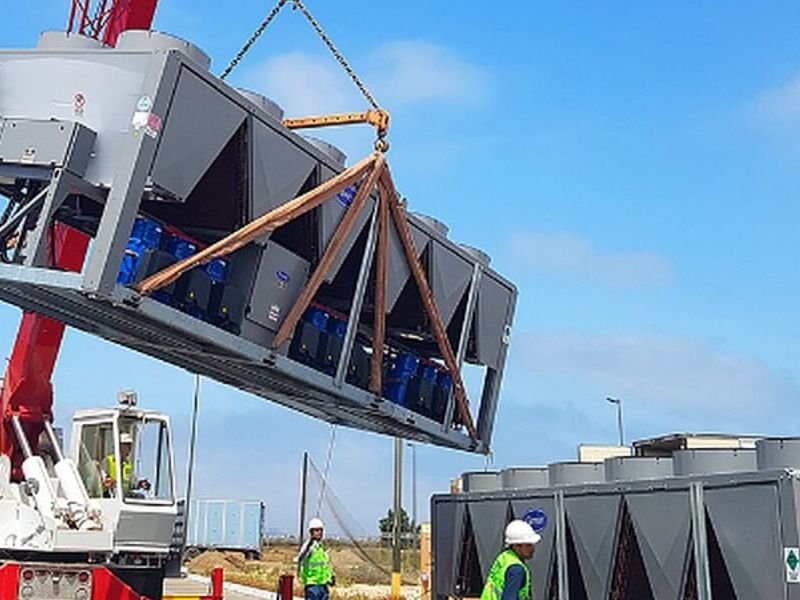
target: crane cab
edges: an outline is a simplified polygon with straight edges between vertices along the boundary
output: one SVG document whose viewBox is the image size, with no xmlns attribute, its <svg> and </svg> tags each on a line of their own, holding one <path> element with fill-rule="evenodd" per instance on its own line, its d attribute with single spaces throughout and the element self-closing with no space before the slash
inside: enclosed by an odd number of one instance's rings
<svg viewBox="0 0 800 600">
<path fill-rule="evenodd" d="M 91 503 L 100 509 L 104 526 L 113 531 L 114 553 L 166 553 L 170 546 L 176 514 L 174 463 L 170 426 L 168 417 L 160 413 L 137 408 L 135 392 L 120 392 L 119 407 L 78 411 L 74 416 L 70 452 Z"/>
</svg>

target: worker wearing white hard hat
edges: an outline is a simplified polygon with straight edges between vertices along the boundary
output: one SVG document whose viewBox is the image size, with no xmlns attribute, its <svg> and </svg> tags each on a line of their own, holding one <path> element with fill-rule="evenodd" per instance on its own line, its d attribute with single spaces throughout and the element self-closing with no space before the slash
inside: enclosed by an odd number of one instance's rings
<svg viewBox="0 0 800 600">
<path fill-rule="evenodd" d="M 152 487 L 147 479 L 137 479 L 134 473 L 132 456 L 134 441 L 133 434 L 127 431 L 121 431 L 119 438 L 119 452 L 121 463 L 119 472 L 117 469 L 116 458 L 113 452 L 105 456 L 103 469 L 105 476 L 103 480 L 104 496 L 109 497 L 114 496 L 117 491 L 117 477 L 121 475 L 122 487 L 122 494 L 127 497 L 133 496 L 142 498 Z"/>
<path fill-rule="evenodd" d="M 321 519 L 314 517 L 308 523 L 309 538 L 303 545 L 297 558 L 301 580 L 303 584 L 305 600 L 329 600 L 329 587 L 335 584 L 335 578 L 328 554 L 323 545 L 324 525 Z"/>
<path fill-rule="evenodd" d="M 541 536 L 526 522 L 522 520 L 514 520 L 507 525 L 505 531 L 505 543 L 507 547 L 497 558 L 490 570 L 480 600 L 526 600 L 531 597 L 531 580 L 530 571 L 525 562 L 533 557 L 536 544 L 541 540 Z"/>
<path fill-rule="evenodd" d="M 103 487 L 107 496 L 113 495 L 117 487 L 117 478 L 121 475 L 122 481 L 126 482 L 125 491 L 129 488 L 132 481 L 132 472 L 133 470 L 131 457 L 133 442 L 133 437 L 130 432 L 122 431 L 119 438 L 119 450 L 121 462 L 121 473 L 118 472 L 115 454 L 112 452 L 107 455 L 104 460 L 104 468 L 105 476 L 103 482 Z"/>
</svg>

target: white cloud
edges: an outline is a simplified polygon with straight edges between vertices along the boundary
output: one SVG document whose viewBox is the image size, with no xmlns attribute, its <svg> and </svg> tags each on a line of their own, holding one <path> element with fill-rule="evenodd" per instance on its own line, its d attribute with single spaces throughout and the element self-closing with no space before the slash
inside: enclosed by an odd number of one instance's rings
<svg viewBox="0 0 800 600">
<path fill-rule="evenodd" d="M 800 75 L 797 75 L 781 86 L 762 92 L 754 99 L 753 106 L 758 117 L 772 123 L 800 122 Z"/>
<path fill-rule="evenodd" d="M 363 72 L 363 79 L 376 95 L 379 102 L 389 110 L 402 106 L 436 103 L 451 105 L 473 105 L 486 99 L 487 91 L 487 74 L 480 68 L 467 62 L 450 49 L 430 42 L 412 41 L 397 41 L 384 44 L 371 52 L 364 62 L 371 67 Z M 247 86 L 265 94 L 279 103 L 289 115 L 301 115 L 353 111 L 365 104 L 346 75 L 329 56 L 292 52 L 275 56 L 251 70 L 245 78 Z"/>
<path fill-rule="evenodd" d="M 536 272 L 552 273 L 576 277 L 610 285 L 655 285 L 667 283 L 673 277 L 673 267 L 667 259 L 657 253 L 649 252 L 602 252 L 596 248 L 586 239 L 572 233 L 519 233 L 511 236 L 509 246 L 512 258 L 516 263 Z"/>
<path fill-rule="evenodd" d="M 278 102 L 290 116 L 301 116 L 351 111 L 360 105 L 356 93 L 345 76 L 331 60 L 301 52 L 292 52 L 275 56 L 255 69 L 246 77 L 247 85 L 256 91 L 264 94 Z"/>
<path fill-rule="evenodd" d="M 512 364 L 517 374 L 524 368 L 526 372 L 542 374 L 566 381 L 571 385 L 577 382 L 598 390 L 600 394 L 612 394 L 633 399 L 639 404 L 662 409 L 684 409 L 697 414 L 716 412 L 746 420 L 744 415 L 762 414 L 772 408 L 793 403 L 800 397 L 800 389 L 790 374 L 777 371 L 755 359 L 694 340 L 664 335 L 598 335 L 568 332 L 517 335 L 512 349 Z"/>
<path fill-rule="evenodd" d="M 437 44 L 421 41 L 397 41 L 384 44 L 375 51 L 372 58 L 374 67 L 371 80 L 375 82 L 376 91 L 388 106 L 398 106 L 434 102 L 453 105 L 477 105 L 485 100 L 489 89 L 486 73 L 479 67 L 467 62 L 450 49 Z"/>
</svg>

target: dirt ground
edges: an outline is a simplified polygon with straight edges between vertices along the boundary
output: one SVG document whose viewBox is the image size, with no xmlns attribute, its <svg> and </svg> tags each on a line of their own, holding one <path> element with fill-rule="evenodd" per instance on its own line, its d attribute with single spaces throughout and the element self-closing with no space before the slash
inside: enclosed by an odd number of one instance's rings
<svg viewBox="0 0 800 600">
<path fill-rule="evenodd" d="M 366 560 L 350 545 L 332 545 L 328 549 L 336 577 L 336 586 L 331 590 L 333 598 L 345 598 L 349 600 L 376 600 L 389 597 L 389 574 L 391 567 L 391 549 L 372 545 L 363 548 L 375 564 Z M 276 591 L 279 576 L 283 574 L 295 574 L 293 559 L 296 553 L 296 547 L 288 544 L 272 544 L 263 550 L 261 560 L 247 560 L 241 553 L 208 551 L 191 560 L 187 565 L 190 572 L 208 576 L 213 568 L 222 567 L 225 572 L 225 580 L 271 591 Z M 416 600 L 419 596 L 419 552 L 415 550 L 404 550 L 402 558 L 402 576 L 403 582 L 402 595 L 408 600 Z M 295 581 L 295 595 L 302 596 L 302 587 Z"/>
</svg>

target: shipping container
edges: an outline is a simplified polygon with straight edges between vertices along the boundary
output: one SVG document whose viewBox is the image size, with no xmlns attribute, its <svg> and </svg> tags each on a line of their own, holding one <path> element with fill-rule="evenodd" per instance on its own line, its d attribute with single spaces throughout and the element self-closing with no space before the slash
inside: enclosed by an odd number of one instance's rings
<svg viewBox="0 0 800 600">
<path fill-rule="evenodd" d="M 199 499 L 191 501 L 186 543 L 187 551 L 211 549 L 241 551 L 248 557 L 256 558 L 260 556 L 265 529 L 266 513 L 265 503 L 257 500 L 213 499 Z"/>
</svg>

